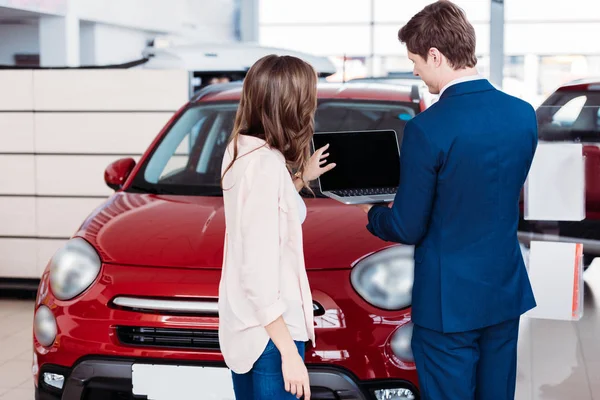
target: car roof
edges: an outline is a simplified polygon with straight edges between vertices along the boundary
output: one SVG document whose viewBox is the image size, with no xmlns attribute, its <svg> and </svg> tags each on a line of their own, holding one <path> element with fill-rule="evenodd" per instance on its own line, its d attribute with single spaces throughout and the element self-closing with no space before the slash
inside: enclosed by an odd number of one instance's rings
<svg viewBox="0 0 600 400">
<path fill-rule="evenodd" d="M 581 79 L 572 81 L 565 84 L 560 87 L 557 91 L 585 91 L 589 90 L 600 91 L 600 78 L 589 78 L 585 79 Z"/>
<path fill-rule="evenodd" d="M 318 98 L 321 100 L 325 99 L 378 101 L 412 102 L 419 103 L 420 99 L 417 86 L 376 83 L 326 83 L 322 82 L 318 84 Z M 233 82 L 231 83 L 210 85 L 196 93 L 191 99 L 191 103 L 197 103 L 219 101 L 236 101 L 240 99 L 242 88 L 242 82 Z"/>
</svg>

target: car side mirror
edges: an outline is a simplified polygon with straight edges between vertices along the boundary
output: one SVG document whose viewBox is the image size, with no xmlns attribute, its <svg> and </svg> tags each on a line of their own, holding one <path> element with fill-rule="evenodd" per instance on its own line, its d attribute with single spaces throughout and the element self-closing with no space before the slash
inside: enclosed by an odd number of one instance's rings
<svg viewBox="0 0 600 400">
<path fill-rule="evenodd" d="M 112 189 L 116 191 L 116 190 L 120 189 L 127 179 L 134 168 L 136 164 L 135 160 L 132 158 L 124 158 L 116 161 L 112 163 L 106 168 L 104 176 L 105 183 Z"/>
</svg>

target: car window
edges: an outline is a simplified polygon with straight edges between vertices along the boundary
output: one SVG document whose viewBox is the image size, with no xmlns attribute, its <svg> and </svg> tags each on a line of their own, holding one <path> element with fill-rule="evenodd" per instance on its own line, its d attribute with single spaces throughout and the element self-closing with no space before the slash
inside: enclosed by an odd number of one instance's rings
<svg viewBox="0 0 600 400">
<path fill-rule="evenodd" d="M 552 124 L 557 126 L 570 127 L 574 124 L 578 117 L 581 113 L 585 105 L 587 100 L 587 96 L 578 96 L 568 101 L 564 106 L 560 107 L 556 113 L 552 117 Z"/>
<path fill-rule="evenodd" d="M 411 106 L 396 105 L 381 103 L 356 102 L 352 103 L 345 102 L 329 101 L 319 105 L 315 117 L 315 132 L 330 132 L 391 129 L 395 130 L 398 136 L 398 142 L 402 144 L 402 137 L 406 123 L 415 116 L 416 110 Z"/>
<path fill-rule="evenodd" d="M 218 105 L 216 106 L 195 107 L 187 110 L 173 126 L 154 151 L 144 169 L 144 179 L 147 183 L 156 185 L 163 184 L 178 184 L 188 181 L 192 184 L 213 184 L 215 172 L 220 166 L 214 165 L 213 154 L 223 148 L 231 130 L 236 108 L 230 105 Z"/>
<path fill-rule="evenodd" d="M 238 103 L 217 103 L 215 104 L 202 104 L 190 107 L 178 118 L 141 167 L 129 190 L 141 192 L 194 195 L 221 195 L 220 181 L 222 159 L 234 124 Z M 315 117 L 315 131 L 321 132 L 394 129 L 401 144 L 405 124 L 419 112 L 418 105 L 410 103 L 353 101 L 320 101 Z"/>
<path fill-rule="evenodd" d="M 550 141 L 583 141 L 600 142 L 600 92 L 596 91 L 581 92 L 577 91 L 559 91 L 550 96 L 537 110 L 537 114 L 539 129 L 539 136 L 541 140 Z"/>
</svg>

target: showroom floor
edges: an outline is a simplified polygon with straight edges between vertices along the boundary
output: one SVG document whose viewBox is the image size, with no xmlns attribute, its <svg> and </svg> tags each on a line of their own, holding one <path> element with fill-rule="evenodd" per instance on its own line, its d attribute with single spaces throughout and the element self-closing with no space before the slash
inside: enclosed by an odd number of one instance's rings
<svg viewBox="0 0 600 400">
<path fill-rule="evenodd" d="M 600 400 L 600 258 L 585 274 L 586 283 L 585 292 L 585 314 L 583 319 L 577 323 L 523 318 L 520 340 L 517 393 L 516 400 L 554 399 L 559 400 L 569 399 L 586 400 L 595 399 Z M 33 400 L 33 386 L 31 376 L 31 353 L 30 344 L 33 301 L 4 298 L 0 299 L 0 400 Z"/>
</svg>

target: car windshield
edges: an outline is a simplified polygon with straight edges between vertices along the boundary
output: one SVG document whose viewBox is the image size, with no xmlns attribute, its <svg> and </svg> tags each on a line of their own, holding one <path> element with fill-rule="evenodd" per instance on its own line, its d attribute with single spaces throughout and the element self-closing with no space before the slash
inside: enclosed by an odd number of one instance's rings
<svg viewBox="0 0 600 400">
<path fill-rule="evenodd" d="M 186 109 L 151 152 L 150 156 L 141 167 L 128 191 L 161 194 L 212 196 L 222 196 L 220 184 L 222 159 L 233 128 L 238 102 L 210 103 L 194 105 Z M 322 132 L 394 129 L 397 134 L 401 144 L 405 123 L 419 112 L 418 105 L 412 103 L 332 100 L 319 102 L 315 118 L 315 131 Z"/>
<path fill-rule="evenodd" d="M 537 116 L 539 128 L 539 139 L 547 141 L 562 141 L 589 142 L 596 143 L 600 142 L 600 85 L 594 90 L 583 91 L 571 90 L 554 92 L 537 110 Z"/>
</svg>

